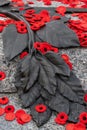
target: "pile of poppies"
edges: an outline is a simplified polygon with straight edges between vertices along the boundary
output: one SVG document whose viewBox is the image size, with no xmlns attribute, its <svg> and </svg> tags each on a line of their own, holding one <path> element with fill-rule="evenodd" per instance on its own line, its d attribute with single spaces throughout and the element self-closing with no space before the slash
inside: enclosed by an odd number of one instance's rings
<svg viewBox="0 0 87 130">
<path fill-rule="evenodd" d="M 23 34 L 27 33 L 27 29 L 26 24 L 22 21 L 16 21 L 12 19 L 8 19 L 4 20 L 0 20 L 0 32 L 2 32 L 6 26 L 8 26 L 10 24 L 14 24 L 16 26 L 17 30 L 17 32 Z M 3 14 L 2 16 L 4 17 Z"/>
<path fill-rule="evenodd" d="M 77 16 L 81 19 L 77 20 L 70 20 L 68 25 L 71 29 L 75 31 L 79 39 L 81 47 L 82 46 L 83 47 L 87 47 L 87 14 L 85 13 L 79 13 L 77 14 L 72 14 L 73 16 Z"/>
</svg>

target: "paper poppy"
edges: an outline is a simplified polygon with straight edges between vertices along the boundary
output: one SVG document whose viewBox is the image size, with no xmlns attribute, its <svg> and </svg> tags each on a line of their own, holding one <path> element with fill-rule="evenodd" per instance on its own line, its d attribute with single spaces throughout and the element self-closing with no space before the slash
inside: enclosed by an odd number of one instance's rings
<svg viewBox="0 0 87 130">
<path fill-rule="evenodd" d="M 52 51 L 56 53 L 58 53 L 59 49 L 58 51 L 58 48 L 56 48 L 52 47 L 51 50 Z"/>
<path fill-rule="evenodd" d="M 84 96 L 84 100 L 87 104 L 87 94 L 85 94 Z"/>
<path fill-rule="evenodd" d="M 8 97 L 3 97 L 1 98 L 0 99 L 0 104 L 5 105 L 9 102 L 9 101 Z"/>
<path fill-rule="evenodd" d="M 10 113 L 6 113 L 5 118 L 5 120 L 9 121 L 13 121 L 15 118 L 15 114 L 11 112 Z"/>
<path fill-rule="evenodd" d="M 25 28 L 19 28 L 17 29 L 18 33 L 24 34 L 27 33 L 27 29 Z"/>
<path fill-rule="evenodd" d="M 46 111 L 47 109 L 47 108 L 44 104 L 40 104 L 35 106 L 35 109 L 38 113 L 42 113 Z"/>
<path fill-rule="evenodd" d="M 26 123 L 30 122 L 32 118 L 31 115 L 30 115 L 26 113 L 24 115 L 23 113 L 20 117 L 21 120 L 25 123 Z"/>
<path fill-rule="evenodd" d="M 86 126 L 82 123 L 77 123 L 74 125 L 74 129 L 72 130 L 86 130 Z M 70 128 L 70 130 L 71 130 L 71 129 Z"/>
<path fill-rule="evenodd" d="M 68 55 L 66 54 L 62 54 L 61 56 L 65 61 L 69 61 L 70 60 Z"/>
<path fill-rule="evenodd" d="M 64 16 L 66 11 L 66 7 L 64 6 L 60 6 L 56 8 L 56 11 L 63 16 Z"/>
<path fill-rule="evenodd" d="M 15 109 L 13 105 L 9 105 L 5 107 L 5 113 L 14 112 L 15 110 Z"/>
<path fill-rule="evenodd" d="M 4 79 L 5 79 L 6 75 L 5 72 L 1 71 L 0 72 L 0 81 Z"/>
<path fill-rule="evenodd" d="M 27 53 L 29 52 L 25 51 L 20 54 L 20 59 L 22 59 L 29 54 Z"/>
<path fill-rule="evenodd" d="M 35 42 L 34 44 L 34 48 L 38 49 L 39 51 L 40 47 L 40 42 Z"/>
<path fill-rule="evenodd" d="M 87 112 L 83 112 L 79 115 L 79 119 L 81 123 L 86 124 L 87 124 Z"/>
<path fill-rule="evenodd" d="M 58 124 L 64 125 L 68 119 L 68 115 L 64 112 L 60 112 L 55 119 L 55 122 Z"/>
<path fill-rule="evenodd" d="M 24 125 L 26 123 L 22 121 L 21 118 L 17 118 L 16 120 L 18 124 Z"/>
<path fill-rule="evenodd" d="M 33 9 L 28 9 L 30 10 L 26 10 L 26 14 L 34 14 L 35 12 L 35 10 Z"/>
<path fill-rule="evenodd" d="M 74 128 L 75 124 L 71 123 L 69 123 L 65 126 L 66 130 L 74 130 Z"/>
<path fill-rule="evenodd" d="M 15 114 L 16 118 L 20 118 L 21 115 L 26 113 L 24 110 L 20 109 L 18 110 L 17 110 Z"/>
<path fill-rule="evenodd" d="M 0 116 L 2 116 L 5 112 L 4 108 L 1 108 L 0 106 Z"/>
</svg>

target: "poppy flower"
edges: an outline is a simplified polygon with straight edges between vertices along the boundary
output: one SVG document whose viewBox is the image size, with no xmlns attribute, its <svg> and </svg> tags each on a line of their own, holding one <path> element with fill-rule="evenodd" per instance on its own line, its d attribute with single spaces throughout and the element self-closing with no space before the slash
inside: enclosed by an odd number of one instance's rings
<svg viewBox="0 0 87 130">
<path fill-rule="evenodd" d="M 17 110 L 15 114 L 16 118 L 20 118 L 21 115 L 26 113 L 24 110 L 20 109 L 18 110 Z"/>
<path fill-rule="evenodd" d="M 19 28 L 17 29 L 18 33 L 24 34 L 27 33 L 27 29 L 25 28 Z"/>
<path fill-rule="evenodd" d="M 52 20 L 59 20 L 60 18 L 60 16 L 52 16 Z"/>
<path fill-rule="evenodd" d="M 24 115 L 23 113 L 20 117 L 21 120 L 25 123 L 26 123 L 30 122 L 32 118 L 31 115 L 30 115 L 26 113 Z"/>
<path fill-rule="evenodd" d="M 20 54 L 20 59 L 22 59 L 29 54 L 27 53 L 29 52 L 25 51 Z"/>
<path fill-rule="evenodd" d="M 5 79 L 6 75 L 5 72 L 1 71 L 0 72 L 0 81 L 4 79 Z"/>
<path fill-rule="evenodd" d="M 84 96 L 84 100 L 87 104 L 87 94 L 85 94 Z"/>
<path fill-rule="evenodd" d="M 17 118 L 16 120 L 18 124 L 24 125 L 26 123 L 22 121 L 21 118 Z"/>
<path fill-rule="evenodd" d="M 10 113 L 6 113 L 5 118 L 5 120 L 9 121 L 13 121 L 15 118 L 15 114 L 11 112 Z"/>
<path fill-rule="evenodd" d="M 0 106 L 0 116 L 2 116 L 5 112 L 4 108 L 1 108 Z"/>
<path fill-rule="evenodd" d="M 29 0 L 28 4 L 34 4 L 34 2 L 30 1 Z"/>
<path fill-rule="evenodd" d="M 42 113 L 46 111 L 47 109 L 47 108 L 44 104 L 40 104 L 35 106 L 35 109 L 38 113 Z"/>
<path fill-rule="evenodd" d="M 58 48 L 51 47 L 53 48 L 50 50 L 56 53 L 58 53 L 59 49 L 58 51 Z"/>
<path fill-rule="evenodd" d="M 61 56 L 65 61 L 69 61 L 70 60 L 68 55 L 66 54 L 62 54 Z"/>
<path fill-rule="evenodd" d="M 74 130 L 74 128 L 75 124 L 71 123 L 69 123 L 65 126 L 66 130 Z"/>
<path fill-rule="evenodd" d="M 77 123 L 74 125 L 74 129 L 72 130 L 86 130 L 86 126 L 82 123 Z"/>
<path fill-rule="evenodd" d="M 81 123 L 86 124 L 87 124 L 87 112 L 83 112 L 79 115 L 79 119 Z"/>
<path fill-rule="evenodd" d="M 13 105 L 9 105 L 5 107 L 5 113 L 14 112 L 15 109 Z"/>
<path fill-rule="evenodd" d="M 40 42 L 35 42 L 34 44 L 34 48 L 37 48 L 35 49 L 40 50 Z"/>
<path fill-rule="evenodd" d="M 40 27 L 38 26 L 33 25 L 29 27 L 32 29 L 30 30 L 36 31 L 40 29 Z"/>
<path fill-rule="evenodd" d="M 8 97 L 3 97 L 1 98 L 0 99 L 0 104 L 5 105 L 9 102 L 9 101 Z"/>
<path fill-rule="evenodd" d="M 62 15 L 63 16 L 64 16 L 66 11 L 66 7 L 64 6 L 60 6 L 56 8 L 56 12 Z"/>
<path fill-rule="evenodd" d="M 28 9 L 30 10 L 26 10 L 26 14 L 34 14 L 35 12 L 35 10 L 33 9 Z"/>
<path fill-rule="evenodd" d="M 64 125 L 68 119 L 68 115 L 64 112 L 60 112 L 55 119 L 55 122 L 58 124 Z"/>
</svg>

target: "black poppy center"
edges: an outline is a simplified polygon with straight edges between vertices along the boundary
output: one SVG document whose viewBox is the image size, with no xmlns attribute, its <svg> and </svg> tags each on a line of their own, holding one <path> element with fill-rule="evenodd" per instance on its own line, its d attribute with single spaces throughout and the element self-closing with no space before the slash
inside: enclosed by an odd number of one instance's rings
<svg viewBox="0 0 87 130">
<path fill-rule="evenodd" d="M 8 110 L 11 110 L 11 108 L 8 108 Z"/>
<path fill-rule="evenodd" d="M 2 77 L 1 73 L 0 75 L 0 79 Z"/>
<path fill-rule="evenodd" d="M 61 116 L 61 119 L 64 119 L 64 116 Z"/>
<path fill-rule="evenodd" d="M 42 107 L 38 108 L 41 110 L 44 108 Z"/>
<path fill-rule="evenodd" d="M 87 119 L 84 115 L 83 120 L 86 120 Z"/>
<path fill-rule="evenodd" d="M 4 96 L 2 99 L 3 100 L 5 100 Z"/>
<path fill-rule="evenodd" d="M 47 48 L 44 48 L 45 53 L 47 50 Z"/>
</svg>

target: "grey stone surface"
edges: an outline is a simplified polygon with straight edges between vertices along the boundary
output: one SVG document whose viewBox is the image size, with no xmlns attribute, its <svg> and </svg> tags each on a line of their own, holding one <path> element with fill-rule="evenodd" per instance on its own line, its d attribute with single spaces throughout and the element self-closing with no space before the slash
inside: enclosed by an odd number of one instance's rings
<svg viewBox="0 0 87 130">
<path fill-rule="evenodd" d="M 6 73 L 6 79 L 5 79 L 2 81 L 0 81 L 0 97 L 4 96 L 4 95 L 9 97 L 10 101 L 9 104 L 10 104 L 14 105 L 16 110 L 22 108 L 20 98 L 19 100 L 18 96 L 16 92 L 16 89 L 14 85 L 14 80 L 15 82 L 14 75 L 16 71 L 16 67 L 18 59 L 18 57 L 14 60 L 9 63 L 6 61 L 3 50 L 3 46 L 2 37 L 0 33 L 0 70 L 5 71 Z M 87 49 L 83 48 L 76 48 L 72 49 L 63 49 L 59 51 L 62 53 L 67 53 L 70 57 L 70 59 L 73 64 L 73 70 L 76 74 L 79 79 L 80 79 L 82 84 L 83 84 L 85 91 L 87 88 Z M 16 120 L 11 122 L 5 121 L 4 116 L 0 117 L 0 130 L 65 130 L 64 126 L 58 125 L 54 122 L 54 118 L 55 118 L 54 114 L 53 114 L 50 120 L 43 126 L 39 128 L 36 126 L 35 122 L 31 121 L 31 122 L 23 126 L 19 125 L 16 121 Z M 36 0 L 31 0 L 35 2 L 35 5 L 30 5 L 33 6 L 43 6 L 45 5 L 41 2 L 37 2 Z M 50 6 L 56 6 L 61 5 L 61 3 L 53 2 L 54 3 Z M 28 109 L 25 110 L 29 113 L 31 111 Z M 6 93 L 8 94 L 5 94 Z"/>
</svg>

